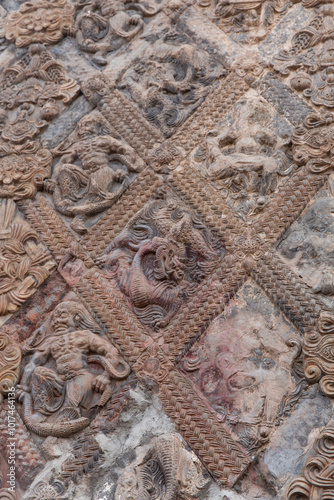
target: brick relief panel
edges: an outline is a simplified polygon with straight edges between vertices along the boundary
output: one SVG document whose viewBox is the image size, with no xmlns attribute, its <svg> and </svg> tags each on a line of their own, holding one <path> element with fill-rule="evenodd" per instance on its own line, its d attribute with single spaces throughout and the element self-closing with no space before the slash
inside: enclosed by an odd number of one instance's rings
<svg viewBox="0 0 334 500">
<path fill-rule="evenodd" d="M 333 4 L 327 0 L 218 0 L 83 1 L 79 0 L 2 0 L 0 16 L 0 498 L 8 500 L 253 500 L 332 498 L 333 488 L 334 300 L 333 235 L 334 67 Z"/>
</svg>

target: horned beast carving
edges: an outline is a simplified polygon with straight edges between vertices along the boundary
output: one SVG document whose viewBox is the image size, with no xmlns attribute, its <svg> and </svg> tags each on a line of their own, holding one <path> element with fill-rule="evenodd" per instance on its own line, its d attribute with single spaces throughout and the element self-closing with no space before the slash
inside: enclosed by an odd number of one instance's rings
<svg viewBox="0 0 334 500">
<path fill-rule="evenodd" d="M 177 199 L 172 196 L 166 198 L 154 200 L 138 214 L 107 248 L 105 254 L 99 260 L 108 278 L 115 280 L 119 288 L 129 299 L 136 314 L 143 323 L 154 329 L 158 329 L 166 326 L 172 317 L 186 299 L 187 290 L 191 291 L 196 285 L 214 265 L 222 252 L 222 246 L 188 208 L 179 204 Z"/>
</svg>

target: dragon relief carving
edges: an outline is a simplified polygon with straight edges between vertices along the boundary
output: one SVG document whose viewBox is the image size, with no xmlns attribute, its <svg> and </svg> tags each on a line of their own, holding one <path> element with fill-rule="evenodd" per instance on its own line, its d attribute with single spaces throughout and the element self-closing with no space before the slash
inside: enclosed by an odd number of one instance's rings
<svg viewBox="0 0 334 500">
<path fill-rule="evenodd" d="M 153 2 L 143 2 L 137 0 L 133 2 L 118 0 L 115 3 L 108 0 L 96 0 L 87 4 L 87 2 L 82 2 L 85 6 L 76 19 L 75 25 L 71 32 L 72 36 L 75 36 L 78 47 L 86 53 L 93 54 L 92 61 L 99 65 L 103 65 L 107 64 L 107 58 L 108 54 L 117 50 L 125 44 L 130 42 L 135 36 L 143 30 L 145 25 L 144 18 L 155 16 L 160 11 L 161 7 Z"/>
<path fill-rule="evenodd" d="M 274 61 L 273 66 L 275 70 L 281 73 L 284 77 L 288 77 L 290 86 L 295 91 L 300 92 L 306 97 L 310 99 L 313 104 L 327 108 L 334 108 L 334 5 L 321 5 L 317 10 L 317 14 L 307 26 L 299 30 L 293 37 L 291 41 L 291 48 L 286 50 L 281 51 Z"/>
<path fill-rule="evenodd" d="M 106 277 L 115 281 L 121 291 L 129 300 L 135 313 L 144 324 L 156 330 L 165 327 L 189 295 L 194 292 L 196 286 L 216 265 L 223 252 L 222 244 L 210 233 L 196 216 L 174 196 L 162 193 L 162 199 L 153 200 L 130 221 L 126 227 L 107 248 L 104 255 L 97 260 L 103 267 Z"/>
<path fill-rule="evenodd" d="M 17 47 L 24 47 L 30 44 L 37 43 L 44 43 L 48 45 L 59 42 L 69 31 L 74 21 L 74 17 L 75 7 L 66 0 L 39 0 L 32 2 L 26 2 L 21 6 L 17 12 L 14 12 L 8 16 L 6 31 L 6 38 L 10 41 L 15 41 Z"/>
<path fill-rule="evenodd" d="M 22 413 L 25 424 L 30 431 L 40 436 L 66 437 L 88 426 L 98 407 L 103 407 L 109 400 L 117 388 L 118 381 L 124 380 L 130 373 L 130 367 L 120 356 L 117 350 L 101 335 L 100 331 L 80 302 L 71 297 L 69 297 L 55 308 L 47 322 L 28 339 L 22 349 L 25 361 L 20 384 L 17 388 L 18 399 L 22 404 Z"/>
<path fill-rule="evenodd" d="M 68 78 L 62 65 L 56 61 L 43 44 L 32 44 L 17 62 L 4 70 L 0 77 L 0 125 L 1 137 L 5 140 L 15 143 L 21 143 L 34 138 L 42 128 L 48 125 L 79 92 L 79 85 L 72 79 Z"/>
<path fill-rule="evenodd" d="M 71 226 L 77 233 L 85 233 L 87 229 L 87 218 L 100 213 L 112 206 L 125 190 L 136 174 L 142 170 L 145 164 L 132 148 L 125 143 L 118 134 L 114 132 L 100 114 L 96 113 L 85 117 L 79 122 L 74 134 L 57 147 L 53 152 L 55 156 L 60 156 L 60 160 L 55 168 L 51 179 L 44 181 L 45 189 L 52 193 L 55 208 L 59 213 L 72 219 Z"/>
<path fill-rule="evenodd" d="M 0 316 L 13 312 L 27 300 L 36 290 L 41 283 L 49 276 L 50 272 L 55 266 L 50 254 L 40 242 L 38 236 L 26 223 L 21 221 L 16 215 L 16 204 L 11 200 L 2 200 L 0 203 Z"/>
<path fill-rule="evenodd" d="M 129 97 L 136 102 L 149 121 L 156 125 L 166 137 L 171 136 L 178 128 L 215 88 L 215 82 L 227 73 L 225 69 L 205 52 L 197 47 L 187 34 L 178 32 L 175 28 L 169 27 L 164 30 L 154 39 L 155 43 L 149 48 L 144 60 L 133 65 L 118 80 L 118 86 Z"/>
<path fill-rule="evenodd" d="M 322 431 L 313 448 L 313 454 L 306 462 L 303 469 L 303 476 L 293 479 L 288 485 L 285 498 L 288 500 L 328 499 L 329 500 L 333 497 L 334 481 L 332 472 L 334 463 L 334 430 L 332 419 L 323 431 Z"/>
<path fill-rule="evenodd" d="M 291 150 L 291 141 L 289 136 L 280 137 L 273 126 L 274 118 L 270 105 L 263 99 L 256 97 L 241 101 L 232 125 L 223 125 L 207 132 L 204 143 L 195 150 L 192 156 L 193 164 L 201 171 L 203 176 L 213 182 L 215 186 L 236 210 L 244 217 L 255 214 L 263 210 L 269 199 L 283 178 L 288 176 L 294 169 Z"/>
<path fill-rule="evenodd" d="M 127 467 L 119 478 L 115 495 L 115 500 L 153 500 L 158 498 L 162 500 L 197 499 L 204 493 L 208 485 L 208 478 L 203 475 L 201 464 L 194 454 L 188 451 L 177 434 L 164 434 L 154 439 L 148 446 L 141 449 L 135 462 Z"/>
</svg>

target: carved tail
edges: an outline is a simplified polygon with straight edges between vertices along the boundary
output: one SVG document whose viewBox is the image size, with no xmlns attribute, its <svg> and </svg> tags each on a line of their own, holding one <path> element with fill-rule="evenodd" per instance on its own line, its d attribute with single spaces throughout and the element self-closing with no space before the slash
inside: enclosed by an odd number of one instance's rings
<svg viewBox="0 0 334 500">
<path fill-rule="evenodd" d="M 66 437 L 72 434 L 80 431 L 89 425 L 89 419 L 83 417 L 73 420 L 59 422 L 47 423 L 32 423 L 31 418 L 33 413 L 32 408 L 32 399 L 30 393 L 25 393 L 24 397 L 23 406 L 23 418 L 24 422 L 29 430 L 40 436 L 45 437 L 49 436 L 60 437 Z"/>
<path fill-rule="evenodd" d="M 178 467 L 182 467 L 182 464 L 179 464 L 179 452 L 180 444 L 178 440 L 175 436 L 160 436 L 156 442 L 156 451 L 157 457 L 163 471 L 166 487 L 166 492 L 163 500 L 176 500 L 178 491 L 178 481 L 177 479 Z"/>
<path fill-rule="evenodd" d="M 130 374 L 131 370 L 130 366 L 123 360 L 118 360 L 118 364 L 120 368 L 118 369 L 114 366 L 112 364 L 107 358 L 97 355 L 89 355 L 87 358 L 88 362 L 96 362 L 100 364 L 114 380 L 122 380 L 126 378 Z"/>
</svg>

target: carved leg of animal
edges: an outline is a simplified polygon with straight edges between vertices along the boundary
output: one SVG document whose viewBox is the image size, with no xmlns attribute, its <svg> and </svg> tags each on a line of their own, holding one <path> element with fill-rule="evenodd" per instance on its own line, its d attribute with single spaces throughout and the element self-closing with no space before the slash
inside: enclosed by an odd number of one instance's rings
<svg viewBox="0 0 334 500">
<path fill-rule="evenodd" d="M 105 51 L 99 51 L 92 57 L 92 61 L 96 64 L 102 66 L 106 65 L 108 61 L 107 62 L 106 56 L 107 58 L 107 52 Z"/>
<path fill-rule="evenodd" d="M 83 215 L 77 215 L 73 220 L 70 226 L 73 230 L 80 234 L 83 234 L 87 232 L 86 221 L 86 217 Z"/>
</svg>

